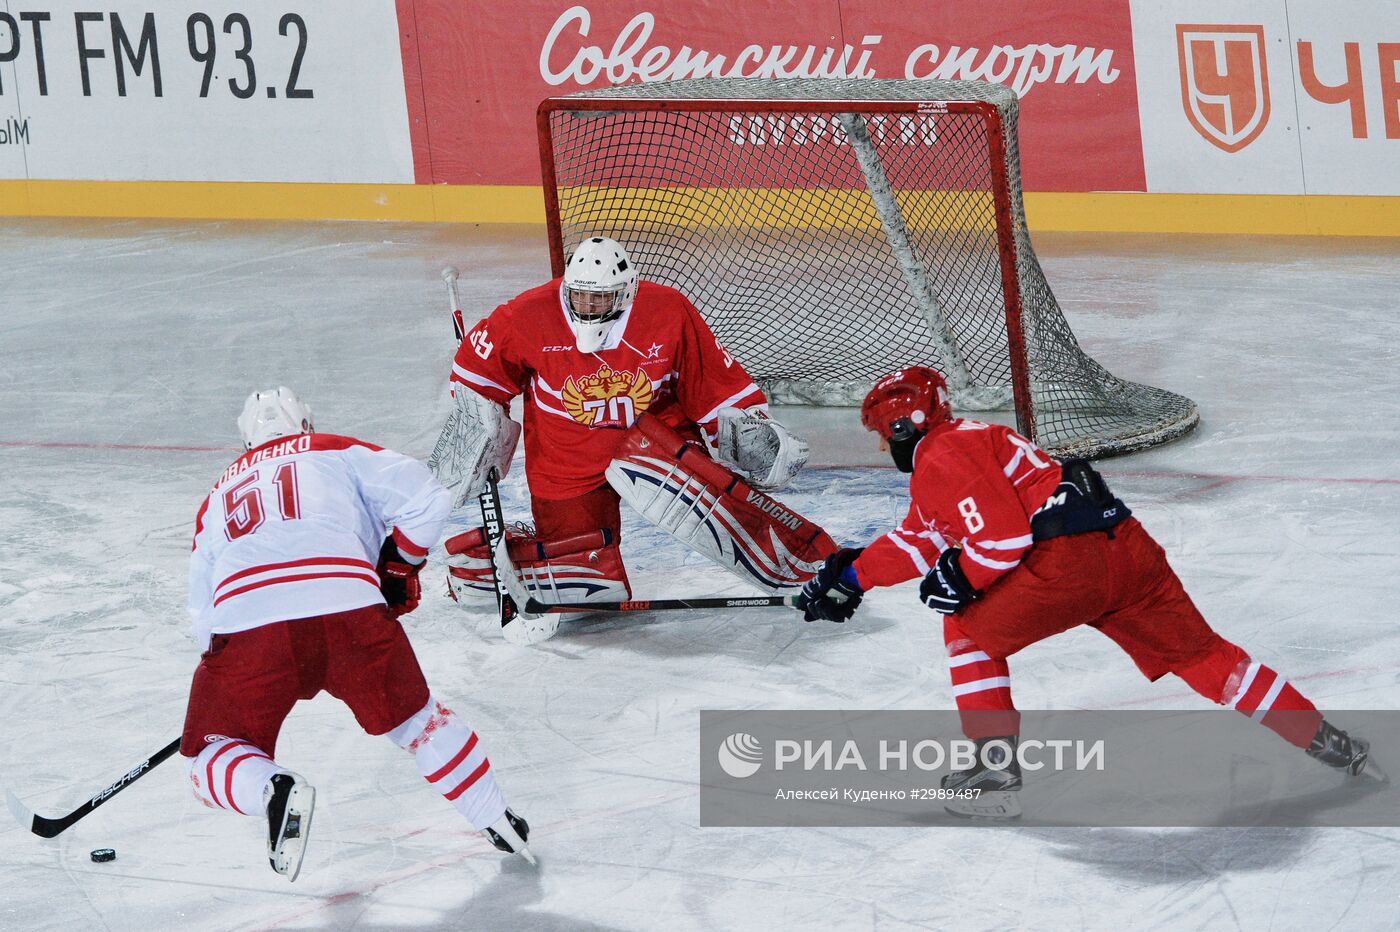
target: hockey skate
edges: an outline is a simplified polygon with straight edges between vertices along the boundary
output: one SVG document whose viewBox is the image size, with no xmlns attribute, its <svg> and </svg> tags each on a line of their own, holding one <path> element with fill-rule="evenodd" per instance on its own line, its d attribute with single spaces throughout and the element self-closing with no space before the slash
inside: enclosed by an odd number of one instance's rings
<svg viewBox="0 0 1400 932">
<path fill-rule="evenodd" d="M 315 798 L 315 790 L 301 776 L 288 772 L 273 775 L 264 791 L 264 799 L 268 823 L 268 844 L 269 862 L 274 871 L 287 877 L 288 881 L 295 881 L 299 874 L 309 833 Z"/>
<path fill-rule="evenodd" d="M 1350 776 L 1360 775 L 1364 771 L 1376 779 L 1386 781 L 1387 777 L 1374 764 L 1367 770 L 1369 759 L 1369 741 L 1358 737 L 1354 737 L 1323 720 L 1305 753 L 1332 768 L 1346 772 Z"/>
<path fill-rule="evenodd" d="M 532 865 L 538 863 L 526 845 L 529 832 L 529 824 L 507 807 L 503 817 L 483 831 L 494 847 L 503 852 L 518 854 Z"/>
<path fill-rule="evenodd" d="M 1010 821 L 1020 818 L 1022 810 L 1018 795 L 1022 785 L 1022 773 L 1014 753 L 1016 737 L 977 739 L 977 763 L 971 768 L 950 773 L 941 778 L 942 789 L 968 793 L 967 797 L 951 799 L 945 802 L 945 810 L 958 818 L 993 821 Z M 984 759 L 984 749 L 990 742 L 1005 742 L 1012 749 L 1009 755 L 1000 744 L 987 749 Z"/>
</svg>

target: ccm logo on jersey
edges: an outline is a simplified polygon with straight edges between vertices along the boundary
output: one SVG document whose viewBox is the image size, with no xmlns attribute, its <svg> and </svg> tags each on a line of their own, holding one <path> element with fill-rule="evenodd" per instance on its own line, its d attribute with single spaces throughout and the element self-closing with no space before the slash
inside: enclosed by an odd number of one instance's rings
<svg viewBox="0 0 1400 932">
<path fill-rule="evenodd" d="M 568 344 L 564 345 L 550 345 L 542 347 L 542 352 L 564 352 L 572 350 L 575 348 L 573 344 Z"/>
</svg>

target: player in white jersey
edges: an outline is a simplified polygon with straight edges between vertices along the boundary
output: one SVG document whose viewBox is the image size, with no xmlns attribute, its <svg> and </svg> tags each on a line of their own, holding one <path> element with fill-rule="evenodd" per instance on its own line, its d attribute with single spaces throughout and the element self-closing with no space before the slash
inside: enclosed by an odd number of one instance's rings
<svg viewBox="0 0 1400 932">
<path fill-rule="evenodd" d="M 527 848 L 528 824 L 508 809 L 476 733 L 432 695 L 398 618 L 419 605 L 418 573 L 450 510 L 450 496 L 422 462 L 353 438 L 312 432 L 311 410 L 286 388 L 251 394 L 237 423 L 247 451 L 224 471 L 198 512 L 191 560 L 189 601 L 196 641 L 204 652 L 194 675 L 181 747 L 196 796 L 210 807 L 267 818 L 269 860 L 275 870 L 294 881 L 300 869 L 316 794 L 304 778 L 279 766 L 273 757 L 280 728 L 295 702 L 326 691 L 345 702 L 368 733 L 385 736 L 415 756 L 422 775 L 498 848 L 534 860 Z"/>
</svg>

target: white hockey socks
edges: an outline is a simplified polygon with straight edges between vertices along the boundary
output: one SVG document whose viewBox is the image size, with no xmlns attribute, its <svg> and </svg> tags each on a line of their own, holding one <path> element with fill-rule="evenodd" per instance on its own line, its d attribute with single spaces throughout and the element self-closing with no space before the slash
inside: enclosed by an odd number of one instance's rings
<svg viewBox="0 0 1400 932">
<path fill-rule="evenodd" d="M 243 815 L 265 817 L 264 791 L 273 775 L 288 772 L 276 764 L 265 752 L 248 742 L 237 739 L 226 738 L 206 745 L 188 764 L 189 777 L 195 796 L 208 807 L 236 812 Z"/>
<path fill-rule="evenodd" d="M 506 805 L 477 734 L 450 710 L 430 696 L 428 705 L 387 735 L 391 741 L 415 756 L 421 774 L 438 791 L 479 831 L 489 828 L 505 815 Z"/>
</svg>

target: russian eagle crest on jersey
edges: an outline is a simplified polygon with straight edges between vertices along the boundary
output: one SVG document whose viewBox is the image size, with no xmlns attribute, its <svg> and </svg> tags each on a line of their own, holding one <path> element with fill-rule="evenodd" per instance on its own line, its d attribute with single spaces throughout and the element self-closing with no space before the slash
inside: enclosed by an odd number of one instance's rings
<svg viewBox="0 0 1400 932">
<path fill-rule="evenodd" d="M 560 278 L 508 300 L 470 330 L 458 349 L 453 366 L 454 391 L 462 385 L 503 406 L 523 393 L 527 482 L 534 497 L 550 500 L 570 499 L 605 484 L 605 471 L 629 429 L 645 412 L 682 431 L 695 424 L 712 434 L 720 408 L 747 408 L 767 401 L 748 373 L 724 350 L 689 300 L 673 288 L 642 280 L 633 304 L 612 327 L 600 349 L 589 354 L 578 351 Z"/>
<path fill-rule="evenodd" d="M 612 370 L 605 362 L 597 371 L 576 381 L 571 375 L 565 381 L 560 394 L 565 410 L 576 421 L 588 427 L 627 427 L 650 408 L 654 397 L 653 385 L 645 370 L 640 367 L 633 372 Z"/>
</svg>

